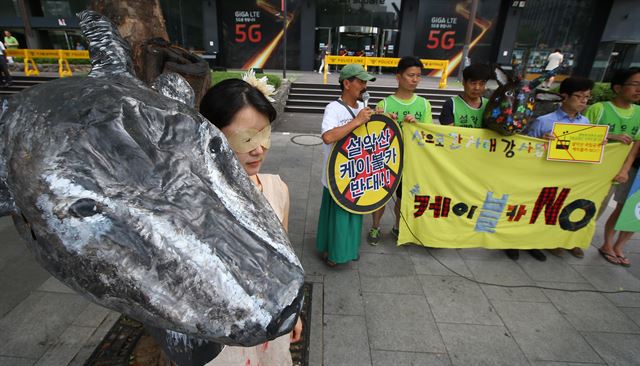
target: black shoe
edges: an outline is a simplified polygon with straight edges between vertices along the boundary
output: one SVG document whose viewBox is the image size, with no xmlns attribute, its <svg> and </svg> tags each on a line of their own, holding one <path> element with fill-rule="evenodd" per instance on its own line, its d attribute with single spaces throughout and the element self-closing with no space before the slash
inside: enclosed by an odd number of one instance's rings
<svg viewBox="0 0 640 366">
<path fill-rule="evenodd" d="M 528 250 L 528 253 L 537 260 L 540 261 L 546 261 L 546 256 L 541 250 L 535 249 L 530 249 L 532 250 Z"/>
<path fill-rule="evenodd" d="M 519 250 L 513 249 L 506 249 L 505 252 L 506 255 L 509 259 L 514 260 L 514 261 L 519 259 Z"/>
</svg>

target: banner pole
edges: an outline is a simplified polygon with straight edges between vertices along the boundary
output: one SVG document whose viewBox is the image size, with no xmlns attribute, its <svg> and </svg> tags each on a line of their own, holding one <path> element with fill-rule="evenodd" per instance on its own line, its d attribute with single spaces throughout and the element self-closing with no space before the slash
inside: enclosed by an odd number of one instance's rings
<svg viewBox="0 0 640 366">
<path fill-rule="evenodd" d="M 465 68 L 466 60 L 468 56 L 469 51 L 469 47 L 471 40 L 475 21 L 476 17 L 478 4 L 478 0 L 472 0 L 472 6 L 467 28 L 466 32 L 465 41 L 463 48 L 462 57 L 459 67 L 458 74 L 458 80 L 462 83 L 462 78 L 463 69 Z"/>
<path fill-rule="evenodd" d="M 287 8 L 287 0 L 281 0 L 281 5 L 283 17 L 283 69 L 282 71 L 283 75 L 283 79 L 286 79 L 286 71 L 287 65 L 286 67 L 287 59 L 287 25 L 288 21 Z"/>
</svg>

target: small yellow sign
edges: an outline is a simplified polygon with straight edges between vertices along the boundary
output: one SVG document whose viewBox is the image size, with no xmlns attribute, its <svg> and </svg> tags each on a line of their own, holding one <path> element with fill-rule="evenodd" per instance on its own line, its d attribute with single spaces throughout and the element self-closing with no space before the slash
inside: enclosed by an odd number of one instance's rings
<svg viewBox="0 0 640 366">
<path fill-rule="evenodd" d="M 605 125 L 577 124 L 555 122 L 552 132 L 556 139 L 549 141 L 549 146 L 547 156 L 547 160 L 574 162 L 601 163 L 604 149 L 604 146 L 609 127 Z"/>
</svg>

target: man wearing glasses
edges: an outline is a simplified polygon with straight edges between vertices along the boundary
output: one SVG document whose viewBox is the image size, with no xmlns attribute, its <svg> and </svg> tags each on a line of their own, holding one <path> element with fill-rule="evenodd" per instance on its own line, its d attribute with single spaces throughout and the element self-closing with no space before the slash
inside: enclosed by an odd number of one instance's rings
<svg viewBox="0 0 640 366">
<path fill-rule="evenodd" d="M 553 140 L 557 137 L 552 133 L 554 122 L 582 124 L 589 124 L 590 122 L 588 118 L 581 114 L 587 107 L 587 103 L 591 97 L 591 91 L 594 86 L 594 82 L 590 79 L 579 77 L 571 77 L 562 81 L 560 85 L 559 92 L 562 96 L 563 100 L 559 108 L 554 112 L 539 117 L 531 123 L 527 131 L 527 135 L 538 138 L 543 138 L 549 140 Z M 578 258 L 584 258 L 584 253 L 580 247 L 575 247 L 569 251 L 572 255 Z M 554 255 L 559 257 L 564 254 L 564 249 L 560 248 L 555 248 L 548 251 Z"/>
<path fill-rule="evenodd" d="M 618 141 L 625 144 L 630 144 L 640 139 L 640 107 L 634 103 L 640 102 L 640 68 L 632 68 L 617 71 L 611 81 L 611 88 L 615 94 L 614 99 L 609 102 L 596 103 L 587 110 L 586 115 L 593 124 L 609 125 L 609 134 L 606 138 L 610 141 Z M 616 241 L 614 227 L 623 207 L 638 167 L 636 160 L 640 147 L 640 143 L 635 143 L 628 155 L 621 169 L 614 179 L 619 184 L 615 186 L 614 199 L 617 203 L 616 208 L 606 222 L 604 243 L 599 250 L 602 256 L 610 263 L 627 267 L 630 266 L 630 260 L 624 256 L 623 247 L 632 238 L 633 232 L 620 232 Z M 605 200 L 603 209 L 609 201 Z"/>
</svg>

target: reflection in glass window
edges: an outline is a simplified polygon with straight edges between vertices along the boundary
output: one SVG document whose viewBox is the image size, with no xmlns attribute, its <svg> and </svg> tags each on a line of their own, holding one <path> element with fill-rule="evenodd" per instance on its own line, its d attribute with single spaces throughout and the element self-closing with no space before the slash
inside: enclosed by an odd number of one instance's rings
<svg viewBox="0 0 640 366">
<path fill-rule="evenodd" d="M 178 44 L 187 49 L 202 50 L 203 46 L 203 27 L 202 2 L 198 1 L 180 0 L 160 0 L 166 25 L 166 29 L 171 42 Z"/>
<path fill-rule="evenodd" d="M 41 3 L 43 15 L 46 17 L 75 17 L 76 13 L 86 9 L 87 8 L 88 0 L 42 0 Z"/>
<path fill-rule="evenodd" d="M 524 9 L 520 21 L 512 60 L 514 64 L 525 63 L 528 72 L 535 73 L 543 71 L 546 64 L 548 55 L 553 52 L 556 48 L 561 50 L 564 56 L 561 73 L 570 74 L 586 41 L 586 37 L 594 15 L 593 11 L 596 5 L 596 0 L 528 0 Z"/>
<path fill-rule="evenodd" d="M 0 0 L 0 16 L 20 16 L 18 4 L 18 0 Z"/>
<path fill-rule="evenodd" d="M 399 25 L 399 11 L 401 7 L 401 0 L 316 0 L 316 25 L 319 27 L 326 27 L 349 26 L 357 25 L 362 26 L 371 26 L 385 28 L 397 29 Z"/>
</svg>

